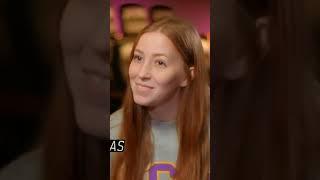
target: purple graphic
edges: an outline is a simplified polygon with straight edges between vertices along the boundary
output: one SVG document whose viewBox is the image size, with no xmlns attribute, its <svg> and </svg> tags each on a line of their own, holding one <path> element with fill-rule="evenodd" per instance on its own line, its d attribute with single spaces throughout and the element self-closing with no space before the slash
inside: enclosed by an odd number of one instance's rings
<svg viewBox="0 0 320 180">
<path fill-rule="evenodd" d="M 168 172 L 168 174 L 172 177 L 174 176 L 175 172 L 175 167 L 171 164 L 167 163 L 163 163 L 159 164 L 160 163 L 156 164 L 155 164 L 150 167 L 149 172 L 149 180 L 158 180 L 158 175 L 159 171 L 164 172 Z"/>
</svg>

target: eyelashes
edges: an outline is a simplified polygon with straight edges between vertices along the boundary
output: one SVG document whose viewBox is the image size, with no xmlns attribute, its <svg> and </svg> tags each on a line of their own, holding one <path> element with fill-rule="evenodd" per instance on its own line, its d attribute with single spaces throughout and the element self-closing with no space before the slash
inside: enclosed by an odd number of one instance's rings
<svg viewBox="0 0 320 180">
<path fill-rule="evenodd" d="M 156 59 L 154 62 L 155 65 L 159 67 L 163 68 L 167 67 L 167 65 L 166 61 L 165 61 L 161 59 Z M 136 62 L 137 63 L 142 63 L 144 59 L 141 55 L 139 55 L 135 54 L 132 59 L 132 61 Z"/>
<path fill-rule="evenodd" d="M 133 58 L 134 61 L 141 62 L 143 58 L 141 57 L 143 56 L 138 55 L 134 55 Z"/>
<path fill-rule="evenodd" d="M 161 60 L 157 60 L 155 61 L 156 65 L 157 65 L 161 67 L 167 67 L 167 63 L 166 65 L 165 61 Z"/>
</svg>

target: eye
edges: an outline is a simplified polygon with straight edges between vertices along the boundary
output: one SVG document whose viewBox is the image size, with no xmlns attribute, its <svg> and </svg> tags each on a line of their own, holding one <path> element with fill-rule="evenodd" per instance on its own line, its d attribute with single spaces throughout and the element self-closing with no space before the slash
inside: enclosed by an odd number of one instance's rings
<svg viewBox="0 0 320 180">
<path fill-rule="evenodd" d="M 157 65 L 161 67 L 167 67 L 167 64 L 162 60 L 156 60 L 155 64 L 156 62 L 156 66 Z"/>
<path fill-rule="evenodd" d="M 143 56 L 138 55 L 134 55 L 133 58 L 133 60 L 137 62 L 141 62 L 143 58 L 141 57 Z"/>
</svg>

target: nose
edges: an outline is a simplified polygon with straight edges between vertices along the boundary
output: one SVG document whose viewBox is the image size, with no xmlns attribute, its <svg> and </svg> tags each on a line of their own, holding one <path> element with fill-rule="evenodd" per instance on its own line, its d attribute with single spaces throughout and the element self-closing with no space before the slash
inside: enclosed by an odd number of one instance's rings
<svg viewBox="0 0 320 180">
<path fill-rule="evenodd" d="M 151 77 L 151 70 L 152 68 L 150 67 L 148 62 L 146 60 L 141 66 L 141 68 L 139 70 L 139 75 L 138 73 L 139 78 L 143 79 L 147 79 Z"/>
</svg>

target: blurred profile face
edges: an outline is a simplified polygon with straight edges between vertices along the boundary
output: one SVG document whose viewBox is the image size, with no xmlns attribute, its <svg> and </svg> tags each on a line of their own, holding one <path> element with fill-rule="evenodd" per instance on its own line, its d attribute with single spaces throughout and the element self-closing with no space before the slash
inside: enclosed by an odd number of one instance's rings
<svg viewBox="0 0 320 180">
<path fill-rule="evenodd" d="M 218 76 L 221 76 L 226 79 L 230 80 L 234 80 L 239 79 L 245 75 L 247 71 L 248 65 L 249 60 L 253 50 L 250 48 L 255 41 L 255 31 L 254 21 L 251 22 L 251 18 L 242 10 L 236 0 L 217 0 L 215 4 L 215 9 L 216 25 L 214 29 L 215 39 L 216 43 L 215 50 L 215 63 L 219 70 L 218 72 Z"/>
<path fill-rule="evenodd" d="M 82 1 L 72 0 L 67 3 L 61 22 L 60 33 L 61 45 L 63 54 L 64 66 L 67 79 L 67 84 L 70 89 L 74 107 L 74 112 L 77 125 L 82 131 L 90 135 L 104 138 L 106 135 L 106 125 L 105 118 L 109 113 L 109 95 L 110 67 L 108 59 L 108 51 L 106 39 L 107 26 L 100 22 L 104 22 L 107 20 L 106 5 L 103 1 L 92 1 L 89 5 Z"/>
<path fill-rule="evenodd" d="M 142 35 L 139 40 L 134 51 L 134 54 L 129 67 L 129 74 L 131 89 L 133 94 L 134 102 L 140 105 L 150 107 L 156 107 L 161 105 L 162 103 L 171 98 L 179 92 L 180 88 L 187 85 L 187 81 L 184 66 L 184 61 L 174 45 L 168 37 L 159 32 L 149 32 Z"/>
</svg>

